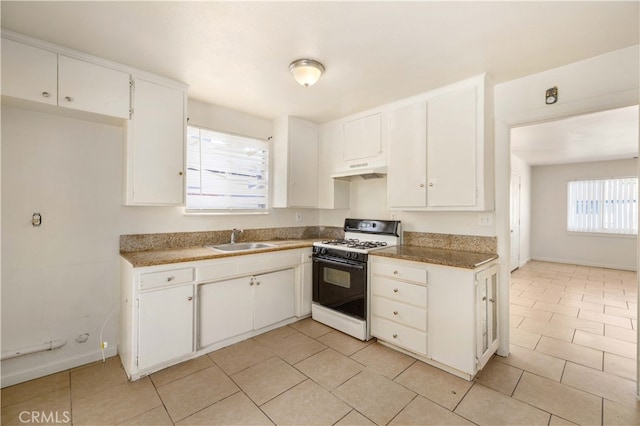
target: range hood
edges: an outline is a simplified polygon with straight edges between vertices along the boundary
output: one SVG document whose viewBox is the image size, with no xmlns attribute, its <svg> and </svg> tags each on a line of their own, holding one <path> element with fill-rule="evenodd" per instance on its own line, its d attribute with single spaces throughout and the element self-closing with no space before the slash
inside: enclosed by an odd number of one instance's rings
<svg viewBox="0 0 640 426">
<path fill-rule="evenodd" d="M 331 176 L 332 178 L 342 180 L 351 180 L 353 176 L 358 176 L 364 179 L 368 179 L 381 178 L 385 176 L 387 172 L 386 164 L 379 162 L 363 162 L 365 163 L 350 164 L 348 167 L 336 170 Z"/>
</svg>

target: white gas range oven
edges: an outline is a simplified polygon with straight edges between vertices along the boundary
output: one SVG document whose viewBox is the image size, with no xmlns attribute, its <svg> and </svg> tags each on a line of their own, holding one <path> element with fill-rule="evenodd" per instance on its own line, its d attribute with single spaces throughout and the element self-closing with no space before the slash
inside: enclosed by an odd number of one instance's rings
<svg viewBox="0 0 640 426">
<path fill-rule="evenodd" d="M 371 339 L 369 325 L 370 297 L 368 289 L 369 278 L 368 255 L 372 251 L 400 244 L 402 239 L 401 222 L 392 220 L 345 219 L 344 227 L 345 235 L 343 239 L 321 241 L 313 243 L 313 289 L 312 318 L 317 321 L 364 341 Z"/>
</svg>

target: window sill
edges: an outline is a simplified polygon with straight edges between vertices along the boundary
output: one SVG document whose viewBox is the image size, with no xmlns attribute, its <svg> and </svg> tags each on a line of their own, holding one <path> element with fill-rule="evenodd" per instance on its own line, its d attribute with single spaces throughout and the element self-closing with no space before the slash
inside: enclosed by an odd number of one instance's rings
<svg viewBox="0 0 640 426">
<path fill-rule="evenodd" d="M 618 238 L 637 239 L 638 235 L 636 234 L 609 233 L 597 232 L 585 232 L 571 231 L 567 231 L 567 234 L 571 236 L 599 237 Z"/>
<path fill-rule="evenodd" d="M 182 213 L 186 216 L 225 216 L 248 215 L 269 215 L 272 213 L 269 211 L 254 211 L 232 210 L 192 210 L 184 209 Z"/>
</svg>

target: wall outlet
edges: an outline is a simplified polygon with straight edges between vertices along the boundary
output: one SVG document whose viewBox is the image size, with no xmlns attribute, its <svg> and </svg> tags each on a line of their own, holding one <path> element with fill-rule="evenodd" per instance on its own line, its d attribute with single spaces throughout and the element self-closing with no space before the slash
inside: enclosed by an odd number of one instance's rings
<svg viewBox="0 0 640 426">
<path fill-rule="evenodd" d="M 493 224 L 493 214 L 491 213 L 479 213 L 477 219 L 477 224 L 480 226 L 492 226 Z"/>
<path fill-rule="evenodd" d="M 296 212 L 295 215 L 295 222 L 301 222 L 302 220 L 302 213 L 300 212 Z"/>
</svg>

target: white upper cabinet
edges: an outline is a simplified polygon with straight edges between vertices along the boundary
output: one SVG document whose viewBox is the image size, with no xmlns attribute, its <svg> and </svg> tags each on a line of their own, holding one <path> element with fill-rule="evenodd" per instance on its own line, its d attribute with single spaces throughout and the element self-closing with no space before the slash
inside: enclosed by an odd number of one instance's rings
<svg viewBox="0 0 640 426">
<path fill-rule="evenodd" d="M 57 54 L 53 52 L 20 43 L 2 37 L 2 95 L 54 105 L 57 105 Z"/>
<path fill-rule="evenodd" d="M 135 78 L 132 98 L 133 110 L 132 119 L 127 122 L 126 167 L 126 195 L 125 204 L 130 205 L 184 205 L 185 184 L 184 179 L 184 146 L 186 134 L 186 88 L 140 78 Z"/>
<path fill-rule="evenodd" d="M 478 123 L 477 88 L 472 86 L 441 94 L 431 99 L 427 103 L 427 183 L 427 206 L 434 207 L 473 207 L 477 205 L 476 193 L 478 186 L 477 168 L 481 166 L 478 162 L 477 153 L 479 149 L 477 129 Z"/>
<path fill-rule="evenodd" d="M 128 119 L 130 104 L 130 77 L 129 73 L 106 67 L 82 60 L 55 53 L 55 52 L 4 38 L 2 42 L 2 95 L 83 111 L 119 118 Z"/>
<path fill-rule="evenodd" d="M 316 207 L 318 203 L 318 156 L 319 130 L 316 124 L 294 117 L 284 117 L 276 121 L 273 142 L 273 180 L 274 186 L 272 207 Z"/>
<path fill-rule="evenodd" d="M 375 157 L 382 153 L 381 136 L 381 113 L 374 114 L 348 121 L 343 124 L 343 160 L 347 161 Z"/>
<path fill-rule="evenodd" d="M 484 211 L 493 209 L 492 158 L 493 154 L 492 111 L 490 91 L 485 90 L 485 79 L 482 75 L 465 81 L 430 92 L 420 101 L 394 109 L 388 113 L 389 159 L 388 190 L 389 207 L 398 209 L 447 210 L 459 210 Z"/>
<path fill-rule="evenodd" d="M 387 115 L 387 127 L 390 143 L 387 184 L 388 184 L 388 199 L 390 207 L 426 207 L 426 131 L 427 109 L 426 102 L 419 102 L 390 111 Z"/>
<path fill-rule="evenodd" d="M 74 109 L 127 119 L 129 118 L 130 100 L 130 74 L 61 55 L 58 55 L 58 105 Z"/>
</svg>

